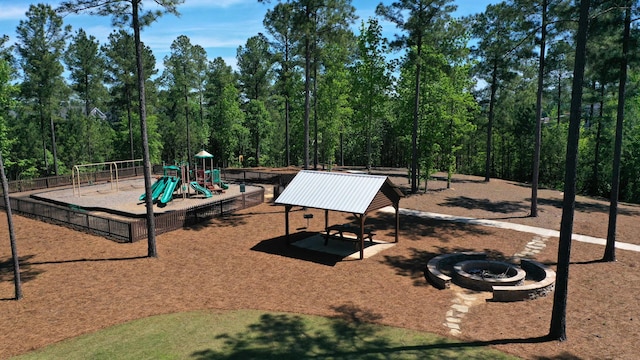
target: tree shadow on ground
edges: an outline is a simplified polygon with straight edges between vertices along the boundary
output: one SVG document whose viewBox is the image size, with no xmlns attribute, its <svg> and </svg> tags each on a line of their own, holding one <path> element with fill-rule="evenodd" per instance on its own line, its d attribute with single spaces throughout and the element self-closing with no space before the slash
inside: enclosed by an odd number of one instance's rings
<svg viewBox="0 0 640 360">
<path fill-rule="evenodd" d="M 318 234 L 315 232 L 311 232 L 304 231 L 290 234 L 288 241 L 286 235 L 273 238 L 261 241 L 250 249 L 252 250 L 301 260 L 329 266 L 334 266 L 343 259 L 340 256 L 326 253 L 319 252 L 301 248 L 291 245 L 291 244 L 295 242 Z"/>
<path fill-rule="evenodd" d="M 492 232 L 486 229 L 481 226 L 434 219 L 415 216 L 408 216 L 400 215 L 400 229 L 399 233 L 400 241 L 405 240 L 411 240 L 413 241 L 424 240 L 424 237 L 438 237 L 439 241 L 447 242 L 464 234 L 479 235 L 490 235 Z M 395 214 L 379 213 L 375 216 L 367 217 L 365 226 L 372 229 L 377 234 L 384 234 L 387 236 L 394 236 L 395 228 Z M 351 216 L 347 220 L 356 221 L 355 217 Z"/>
<path fill-rule="evenodd" d="M 493 201 L 489 199 L 478 199 L 463 196 L 459 197 L 448 197 L 445 202 L 438 204 L 439 205 L 449 207 L 458 207 L 468 209 L 478 209 L 490 212 L 506 214 L 517 212 L 527 211 L 529 208 L 529 204 L 527 204 L 522 201 Z"/>
<path fill-rule="evenodd" d="M 397 275 L 410 277 L 413 281 L 414 285 L 421 287 L 430 285 L 426 271 L 426 266 L 429 261 L 436 256 L 458 252 L 475 251 L 474 249 L 458 247 L 453 248 L 443 247 L 438 247 L 436 252 L 422 250 L 420 249 L 410 248 L 411 254 L 408 256 L 385 256 L 381 263 L 391 267 L 395 269 Z M 494 249 L 485 249 L 481 251 L 486 253 L 488 258 L 492 259 L 503 260 L 507 258 L 506 254 Z"/>
<path fill-rule="evenodd" d="M 323 319 L 327 322 L 310 324 L 309 320 L 298 315 L 280 314 L 262 314 L 257 322 L 250 324 L 244 329 L 234 334 L 224 333 L 216 336 L 216 340 L 221 342 L 219 349 L 206 349 L 193 352 L 190 357 L 198 360 L 251 359 L 364 359 L 454 359 L 470 357 L 495 358 L 499 353 L 476 353 L 473 348 L 504 344 L 520 343 L 525 344 L 552 341 L 547 337 L 514 338 L 483 341 L 455 342 L 442 338 L 431 337 L 426 333 L 424 338 L 407 345 L 404 339 L 396 339 L 384 332 L 384 328 L 374 325 L 383 316 L 349 304 L 332 307 L 337 315 Z M 556 359 L 574 359 L 570 354 L 563 354 Z M 424 344 L 412 345 L 422 340 Z"/>
<path fill-rule="evenodd" d="M 234 213 L 234 212 L 225 214 L 221 216 L 208 216 L 192 217 L 188 218 L 183 227 L 184 230 L 200 231 L 211 226 L 222 227 L 239 227 L 247 224 L 247 219 L 253 216 L 260 215 L 283 214 L 283 218 L 285 212 L 283 206 L 273 205 L 272 203 L 270 211 Z M 300 207 L 299 209 L 292 209 L 290 213 L 305 211 Z"/>
<path fill-rule="evenodd" d="M 585 202 L 575 201 L 575 207 L 576 211 L 587 213 L 591 213 L 596 212 L 608 214 L 610 209 L 609 203 L 603 203 Z M 537 202 L 541 205 L 545 205 L 550 206 L 561 209 L 563 206 L 563 199 L 551 199 L 539 198 Z M 640 211 L 638 210 L 621 207 L 618 207 L 618 215 L 636 216 L 640 215 Z"/>
<path fill-rule="evenodd" d="M 44 270 L 38 269 L 33 268 L 32 265 L 36 265 L 36 263 L 31 263 L 28 261 L 36 255 L 27 255 L 25 256 L 20 256 L 19 258 L 20 276 L 21 282 L 27 282 L 35 279 L 40 274 L 44 273 Z M 0 283 L 5 282 L 14 282 L 14 267 L 13 258 L 10 257 L 5 260 L 0 261 Z"/>
<path fill-rule="evenodd" d="M 27 266 L 36 265 L 61 264 L 69 263 L 88 262 L 112 262 L 123 261 L 145 259 L 149 256 L 134 256 L 132 257 L 106 258 L 96 258 L 94 259 L 90 258 L 86 258 L 63 260 L 46 261 L 38 262 L 28 262 L 23 264 Z M 21 267 L 23 266 L 21 261 Z"/>
</svg>

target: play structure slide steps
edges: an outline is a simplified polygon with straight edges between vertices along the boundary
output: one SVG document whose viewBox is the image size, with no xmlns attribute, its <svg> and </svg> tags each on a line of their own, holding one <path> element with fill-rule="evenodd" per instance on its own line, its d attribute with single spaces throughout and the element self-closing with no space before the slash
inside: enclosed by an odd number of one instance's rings
<svg viewBox="0 0 640 360">
<path fill-rule="evenodd" d="M 201 186 L 195 181 L 191 182 L 190 181 L 190 186 L 196 191 L 201 193 L 207 198 L 208 198 L 212 197 L 212 193 L 207 189 Z"/>
</svg>

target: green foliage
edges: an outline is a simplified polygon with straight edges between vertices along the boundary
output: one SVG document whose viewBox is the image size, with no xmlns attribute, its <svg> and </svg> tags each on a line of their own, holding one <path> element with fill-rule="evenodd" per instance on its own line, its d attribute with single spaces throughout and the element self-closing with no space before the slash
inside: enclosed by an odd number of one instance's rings
<svg viewBox="0 0 640 360">
<path fill-rule="evenodd" d="M 346 320 L 341 317 L 330 318 L 282 313 L 266 313 L 250 310 L 215 313 L 203 311 L 171 314 L 150 317 L 111 327 L 95 333 L 64 341 L 15 358 L 16 360 L 61 358 L 70 359 L 151 359 L 298 359 L 321 358 L 382 359 L 511 359 L 514 358 L 483 346 L 468 346 L 427 333 L 377 325 L 359 319 L 375 315 L 364 312 L 356 314 L 357 321 Z"/>
<path fill-rule="evenodd" d="M 50 145 L 53 152 L 53 172 L 56 176 L 59 172 L 54 117 L 54 113 L 57 109 L 59 102 L 65 95 L 66 86 L 62 77 L 63 67 L 61 63 L 63 52 L 70 27 L 63 27 L 63 19 L 49 5 L 39 4 L 30 6 L 26 14 L 28 20 L 21 20 L 16 30 L 18 39 L 16 48 L 21 57 L 21 64 L 24 78 L 21 88 L 23 96 L 27 99 L 35 103 L 34 110 L 38 115 L 43 151 L 47 152 L 46 136 L 50 137 Z M 43 170 L 49 172 L 48 160 L 45 155 Z"/>
<path fill-rule="evenodd" d="M 425 182 L 433 172 L 484 174 L 526 182 L 531 178 L 534 139 L 538 35 L 541 22 L 541 2 L 515 0 L 488 6 L 482 13 L 463 19 L 452 18 L 455 5 L 449 0 L 404 0 L 377 7 L 379 17 L 363 20 L 357 38 L 349 30 L 355 16 L 350 1 L 280 1 L 265 11 L 264 25 L 268 32 L 251 37 L 238 50 L 238 72 L 218 58 L 208 62 L 205 50 L 184 35 L 174 39 L 161 76 L 155 76 L 155 58 L 149 47 L 143 46 L 146 122 L 153 162 L 185 160 L 202 147 L 213 153 L 218 166 L 255 166 L 308 165 L 308 153 L 317 154 L 321 164 L 407 167 L 413 164 L 413 137 L 416 141 L 418 171 Z M 0 81 L 0 138 L 9 178 L 42 176 L 53 171 L 52 163 L 61 173 L 78 163 L 142 157 L 139 87 L 136 81 L 135 32 L 116 28 L 102 46 L 81 28 L 70 37 L 60 15 L 76 12 L 110 16 L 118 26 L 132 26 L 132 1 L 65 0 L 56 13 L 47 5 L 33 5 L 19 26 L 16 47 L 7 46 L 8 36 L 0 37 Z M 591 26 L 580 147 L 577 187 L 586 194 L 609 196 L 612 160 L 623 10 L 608 1 L 596 4 Z M 570 82 L 574 58 L 575 6 L 567 1 L 548 3 L 549 35 L 542 96 L 542 133 L 539 186 L 558 188 L 563 186 Z M 638 55 L 632 51 L 629 62 L 621 173 L 621 200 L 640 201 L 638 122 Z M 139 1 L 142 28 L 164 13 L 175 13 L 181 1 L 163 0 L 153 7 L 151 1 Z M 394 39 L 383 39 L 380 22 L 382 18 L 396 24 L 398 32 Z M 397 60 L 389 61 L 391 48 L 404 51 Z M 62 59 L 68 68 L 69 79 L 62 79 Z M 638 41 L 638 31 L 632 31 L 632 42 Z"/>
<path fill-rule="evenodd" d="M 181 35 L 171 43 L 171 54 L 164 59 L 165 70 L 159 80 L 165 89 L 162 91 L 165 120 L 160 128 L 165 146 L 164 161 L 173 162 L 174 160 L 189 161 L 195 152 L 193 144 L 204 148 L 208 141 L 209 128 L 203 117 L 202 100 L 204 90 L 202 85 L 206 66 L 206 52 L 200 45 L 192 45 L 188 37 Z"/>
<path fill-rule="evenodd" d="M 353 120 L 351 125 L 357 130 L 360 148 L 360 152 L 365 155 L 364 159 L 366 167 L 370 169 L 374 163 L 380 163 L 380 155 L 379 151 L 384 136 L 383 127 L 384 122 L 389 121 L 388 106 L 392 89 L 392 81 L 391 70 L 386 60 L 389 49 L 386 40 L 382 36 L 382 28 L 376 19 L 369 18 L 366 24 L 362 22 L 357 42 L 356 58 L 351 70 L 351 83 L 353 84 L 351 92 L 351 106 L 353 110 Z"/>
</svg>

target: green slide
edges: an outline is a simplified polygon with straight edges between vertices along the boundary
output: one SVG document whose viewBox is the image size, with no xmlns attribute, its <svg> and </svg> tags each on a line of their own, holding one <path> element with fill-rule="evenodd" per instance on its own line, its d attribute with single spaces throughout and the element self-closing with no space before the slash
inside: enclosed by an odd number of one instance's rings
<svg viewBox="0 0 640 360">
<path fill-rule="evenodd" d="M 218 184 L 219 184 L 222 189 L 226 190 L 230 187 L 228 185 L 221 181 L 220 172 L 220 170 L 218 169 L 214 169 L 213 172 L 213 183 Z"/>
<path fill-rule="evenodd" d="M 152 196 L 152 201 L 154 201 L 155 202 L 158 197 L 163 191 L 166 184 L 168 178 L 163 176 L 154 183 L 151 188 Z M 140 195 L 139 200 L 142 201 L 146 199 L 146 193 L 142 193 L 144 194 Z"/>
<path fill-rule="evenodd" d="M 212 197 L 212 193 L 207 189 L 201 186 L 195 181 L 191 182 L 190 181 L 190 186 L 195 190 L 200 193 L 204 194 L 205 197 L 208 198 Z"/>
<path fill-rule="evenodd" d="M 173 199 L 173 193 L 180 182 L 180 179 L 176 177 L 169 177 L 169 178 L 167 182 L 162 196 L 159 200 L 161 204 L 165 204 L 169 202 Z"/>
</svg>

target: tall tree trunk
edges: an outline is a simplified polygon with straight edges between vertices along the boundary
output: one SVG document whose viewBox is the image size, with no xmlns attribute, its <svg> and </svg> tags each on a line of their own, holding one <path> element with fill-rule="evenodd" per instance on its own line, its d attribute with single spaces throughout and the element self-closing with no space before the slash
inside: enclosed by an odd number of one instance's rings
<svg viewBox="0 0 640 360">
<path fill-rule="evenodd" d="M 46 138 L 45 134 L 44 117 L 44 113 L 42 109 L 42 104 L 39 99 L 38 101 L 39 103 L 38 110 L 39 108 L 40 128 L 41 138 L 42 142 L 43 154 L 43 163 L 45 172 L 48 177 L 49 174 L 49 167 L 47 154 L 46 149 Z"/>
<path fill-rule="evenodd" d="M 19 259 L 12 216 L 10 201 L 8 184 L 4 168 L 4 164 L 1 152 L 0 150 L 0 174 L 2 185 L 3 194 L 10 238 L 10 245 L 12 254 L 12 258 L 14 270 L 14 277 L 15 299 L 19 300 L 23 298 L 19 264 Z"/>
<path fill-rule="evenodd" d="M 130 158 L 131 160 L 135 159 L 134 145 L 133 136 L 132 117 L 131 110 L 131 93 L 129 85 L 125 85 L 126 99 L 126 106 L 128 122 L 129 137 L 130 145 Z"/>
<path fill-rule="evenodd" d="M 611 262 L 616 260 L 615 250 L 617 215 L 620 178 L 620 170 L 623 127 L 627 73 L 630 32 L 631 14 L 632 1 L 625 1 L 626 6 L 625 11 L 625 22 L 623 40 L 623 55 L 620 67 L 620 74 L 618 96 L 616 127 L 613 168 L 612 173 L 609 216 L 607 238 L 603 260 Z"/>
<path fill-rule="evenodd" d="M 569 130 L 567 145 L 567 153 L 564 189 L 563 209 L 561 223 L 559 244 L 558 248 L 557 273 L 549 337 L 561 341 L 566 340 L 566 317 L 570 256 L 573 221 L 575 206 L 578 148 L 582 99 L 582 89 L 586 56 L 587 33 L 589 21 L 590 0 L 581 0 L 579 24 L 576 40 L 576 51 L 573 80 Z"/>
<path fill-rule="evenodd" d="M 419 121 L 420 93 L 421 58 L 422 41 L 422 37 L 420 33 L 417 40 L 416 68 L 415 83 L 415 87 L 414 91 L 415 95 L 414 104 L 412 138 L 412 151 L 411 174 L 411 192 L 415 194 L 418 192 L 418 151 L 417 147 L 418 125 Z"/>
<path fill-rule="evenodd" d="M 84 89 L 85 97 L 84 101 L 85 103 L 85 114 L 87 121 L 87 129 L 86 127 L 87 134 L 86 141 L 87 141 L 86 145 L 88 160 L 89 163 L 92 163 L 92 154 L 93 152 L 91 144 L 92 144 L 91 138 L 92 140 L 91 128 L 92 128 L 90 112 L 91 112 L 90 106 L 89 93 L 89 81 L 86 75 L 84 78 Z"/>
<path fill-rule="evenodd" d="M 285 137 L 286 159 L 286 165 L 288 168 L 291 164 L 290 153 L 290 133 L 289 122 L 290 122 L 289 115 L 290 117 L 289 110 L 289 105 L 290 107 L 288 95 L 285 95 Z"/>
<path fill-rule="evenodd" d="M 600 99 L 599 103 L 600 107 L 597 120 L 596 135 L 596 139 L 594 153 L 594 160 L 592 166 L 592 174 L 591 195 L 599 195 L 599 182 L 600 178 L 599 173 L 599 168 L 602 143 L 602 133 L 603 121 L 604 93 L 604 86 L 605 85 L 601 84 L 600 91 Z"/>
<path fill-rule="evenodd" d="M 291 165 L 290 150 L 290 130 L 289 126 L 290 118 L 290 104 L 288 83 L 289 67 L 289 49 L 288 38 L 285 44 L 285 62 L 283 72 L 283 78 L 285 89 L 285 137 L 286 159 L 286 165 L 287 167 Z"/>
<path fill-rule="evenodd" d="M 145 189 L 145 202 L 147 213 L 148 251 L 148 257 L 158 257 L 156 245 L 155 222 L 152 198 L 151 185 L 151 168 L 146 117 L 145 81 L 142 54 L 142 46 L 140 38 L 140 28 L 138 10 L 138 4 L 139 0 L 131 0 L 132 8 L 132 23 L 134 30 L 134 35 L 136 51 L 137 75 L 137 79 L 139 94 L 139 106 L 141 134 L 143 146 L 143 161 Z"/>
<path fill-rule="evenodd" d="M 309 130 L 310 102 L 310 73 L 311 61 L 310 41 L 308 33 L 305 39 L 305 86 L 305 96 L 304 107 L 305 105 L 304 114 L 304 142 L 303 146 L 304 156 L 304 169 L 309 169 Z"/>
<path fill-rule="evenodd" d="M 537 211 L 538 189 L 540 161 L 541 143 L 542 100 L 544 81 L 544 67 L 546 44 L 547 4 L 547 0 L 542 0 L 542 20 L 541 33 L 540 48 L 537 95 L 536 102 L 536 125 L 535 142 L 533 168 L 531 204 L 530 217 L 538 217 Z"/>
<path fill-rule="evenodd" d="M 54 172 L 55 176 L 59 175 L 58 163 L 57 158 L 57 149 L 55 131 L 55 126 L 53 118 L 51 115 L 50 111 L 48 111 L 48 115 L 49 119 L 51 135 L 52 145 L 52 149 L 54 164 Z"/>
<path fill-rule="evenodd" d="M 558 93 L 557 114 L 557 124 L 559 125 L 561 121 L 561 102 L 562 88 L 561 84 L 562 80 L 562 74 L 559 70 L 558 75 L 558 81 L 557 85 Z"/>
<path fill-rule="evenodd" d="M 188 100 L 189 102 L 188 95 L 188 90 L 185 84 L 184 91 L 185 108 L 185 112 L 187 139 L 187 161 L 190 165 L 194 163 L 191 161 L 192 155 L 191 147 L 190 126 L 189 111 Z"/>
<path fill-rule="evenodd" d="M 492 80 L 490 88 L 490 98 L 488 119 L 487 132 L 486 150 L 485 171 L 485 177 L 484 181 L 489 183 L 491 174 L 491 162 L 492 140 L 492 129 L 494 117 L 495 100 L 498 84 L 498 80 L 497 73 L 498 69 L 497 60 L 494 60 L 494 65 L 492 71 Z"/>
<path fill-rule="evenodd" d="M 317 169 L 318 161 L 318 125 L 317 102 L 317 85 L 318 81 L 317 72 L 317 61 L 318 63 L 317 57 L 315 54 L 317 50 L 314 43 L 314 52 L 313 73 L 314 71 L 313 78 L 313 110 L 314 132 L 314 154 L 313 158 L 314 170 Z"/>
</svg>

